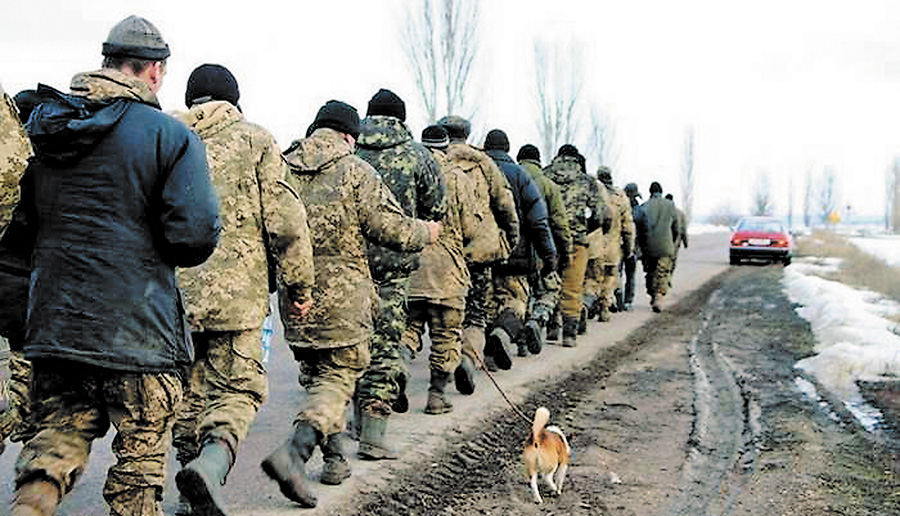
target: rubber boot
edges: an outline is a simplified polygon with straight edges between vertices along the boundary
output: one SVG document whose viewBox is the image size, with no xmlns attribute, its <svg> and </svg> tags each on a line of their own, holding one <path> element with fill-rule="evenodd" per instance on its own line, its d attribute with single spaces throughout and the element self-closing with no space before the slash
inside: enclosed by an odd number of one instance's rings
<svg viewBox="0 0 900 516">
<path fill-rule="evenodd" d="M 409 409 L 409 400 L 406 392 L 409 381 L 409 368 L 413 358 L 412 351 L 405 345 L 401 344 L 400 351 L 401 359 L 404 369 L 397 377 L 398 391 L 396 396 L 391 402 L 391 407 L 394 413 L 406 413 Z"/>
<path fill-rule="evenodd" d="M 445 395 L 445 388 L 450 376 L 449 372 L 431 370 L 430 385 L 428 392 L 428 399 L 424 412 L 433 415 L 448 413 L 452 411 L 453 407 Z"/>
<path fill-rule="evenodd" d="M 540 321 L 532 319 L 528 321 L 525 325 L 523 332 L 524 339 L 527 350 L 533 354 L 538 354 L 541 352 L 543 345 L 543 339 Z"/>
<path fill-rule="evenodd" d="M 513 354 L 513 344 L 510 336 L 502 327 L 495 327 L 487 338 L 485 350 L 485 354 L 493 358 L 497 367 L 502 370 L 508 370 L 512 368 Z"/>
<path fill-rule="evenodd" d="M 650 304 L 652 311 L 657 313 L 661 312 L 661 308 L 659 304 L 659 295 L 654 293 L 651 297 L 651 302 Z"/>
<path fill-rule="evenodd" d="M 554 312 L 550 317 L 546 325 L 546 340 L 549 342 L 555 342 L 559 341 L 560 332 L 561 326 L 560 321 L 560 317 L 558 313 Z"/>
<path fill-rule="evenodd" d="M 283 495 L 292 501 L 306 508 L 312 508 L 316 506 L 317 500 L 305 471 L 305 465 L 311 456 L 316 445 L 321 440 L 321 434 L 306 421 L 301 421 L 295 425 L 294 433 L 288 440 L 266 458 L 261 464 L 263 470 L 269 477 L 277 482 Z"/>
<path fill-rule="evenodd" d="M 190 504 L 194 515 L 199 516 L 225 516 L 226 512 L 222 488 L 225 483 L 227 475 L 234 463 L 234 454 L 229 445 L 223 439 L 209 439 L 204 444 L 198 457 L 189 463 L 176 474 L 176 484 L 180 493 L 184 494 Z"/>
<path fill-rule="evenodd" d="M 360 459 L 374 461 L 396 459 L 396 455 L 385 442 L 385 436 L 388 422 L 391 412 L 376 401 L 370 404 L 361 411 L 361 431 L 357 455 Z"/>
<path fill-rule="evenodd" d="M 563 321 L 563 334 L 562 347 L 575 347 L 576 345 L 577 331 L 579 322 L 577 318 L 571 317 L 565 317 Z"/>
<path fill-rule="evenodd" d="M 576 330 L 578 335 L 585 334 L 587 330 L 588 308 L 583 305 L 578 319 L 577 320 Z M 565 333 L 565 326 L 563 330 Z"/>
<path fill-rule="evenodd" d="M 350 466 L 343 454 L 343 433 L 330 434 L 321 445 L 324 461 L 322 474 L 320 480 L 323 484 L 330 485 L 340 485 L 343 481 L 351 476 L 351 471 Z"/>
<path fill-rule="evenodd" d="M 18 486 L 10 510 L 11 516 L 53 516 L 60 501 L 60 489 L 55 482 L 44 479 L 35 479 Z"/>
<path fill-rule="evenodd" d="M 455 386 L 458 392 L 465 395 L 471 395 L 475 389 L 475 374 L 476 368 L 473 359 L 467 355 L 463 354 L 459 365 L 454 372 L 454 378 Z"/>
</svg>

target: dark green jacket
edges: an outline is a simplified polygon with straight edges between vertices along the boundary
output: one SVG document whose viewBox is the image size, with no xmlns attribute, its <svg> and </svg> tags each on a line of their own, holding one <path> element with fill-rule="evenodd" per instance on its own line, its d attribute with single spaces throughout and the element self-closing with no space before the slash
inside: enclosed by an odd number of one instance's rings
<svg viewBox="0 0 900 516">
<path fill-rule="evenodd" d="M 537 185 L 547 205 L 549 217 L 549 224 L 556 246 L 559 255 L 564 252 L 568 253 L 572 251 L 572 235 L 569 223 L 569 218 L 560 188 L 544 174 L 538 162 L 529 159 L 519 161 L 520 166 L 527 172 Z"/>
<path fill-rule="evenodd" d="M 676 248 L 675 243 L 680 237 L 678 216 L 676 208 L 672 202 L 664 198 L 659 193 L 655 193 L 642 205 L 635 222 L 639 244 L 643 256 L 655 258 L 675 256 Z"/>
</svg>

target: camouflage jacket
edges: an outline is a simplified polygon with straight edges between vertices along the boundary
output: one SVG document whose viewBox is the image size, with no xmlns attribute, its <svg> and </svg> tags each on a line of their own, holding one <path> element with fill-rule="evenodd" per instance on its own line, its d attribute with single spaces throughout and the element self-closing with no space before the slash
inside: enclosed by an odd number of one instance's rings
<svg viewBox="0 0 900 516">
<path fill-rule="evenodd" d="M 440 236 L 434 245 L 426 247 L 421 254 L 420 267 L 410 275 L 409 300 L 422 299 L 438 305 L 461 309 L 465 309 L 465 300 L 470 284 L 470 278 L 464 255 L 464 247 L 474 236 L 476 222 L 474 193 L 471 182 L 468 176 L 449 162 L 442 151 L 434 150 L 433 154 L 440 168 L 446 188 L 447 212 L 443 220 L 443 228 Z"/>
<path fill-rule="evenodd" d="M 538 162 L 530 159 L 526 159 L 518 162 L 537 184 L 544 198 L 548 208 L 550 228 L 559 254 L 563 252 L 569 253 L 572 251 L 572 235 L 569 224 L 569 218 L 560 188 L 544 174 Z"/>
<path fill-rule="evenodd" d="M 598 182 L 583 171 L 577 159 L 570 156 L 557 156 L 544 170 L 547 177 L 560 187 L 567 212 L 574 245 L 589 246 L 588 234 L 600 225 L 600 218 L 605 206 L 599 192 Z"/>
<path fill-rule="evenodd" d="M 361 122 L 361 132 L 357 141 L 356 154 L 373 166 L 408 216 L 421 219 L 436 221 L 441 220 L 446 212 L 445 191 L 443 177 L 429 151 L 419 143 L 414 141 L 408 127 L 398 118 L 386 116 L 369 116 Z M 417 267 L 418 254 L 400 253 L 370 242 L 368 250 L 369 265 L 375 279 L 384 278 L 391 273 L 406 276 Z"/>
<path fill-rule="evenodd" d="M 600 229 L 590 234 L 591 248 L 589 252 L 589 258 L 595 258 L 606 264 L 618 264 L 620 260 L 632 254 L 634 246 L 634 236 L 632 212 L 630 202 L 623 191 L 615 188 L 606 186 L 600 183 L 600 193 L 606 193 L 607 203 L 613 214 L 608 232 L 604 234 Z"/>
<path fill-rule="evenodd" d="M 642 204 L 635 221 L 637 239 L 643 256 L 655 258 L 664 257 L 670 257 L 675 255 L 675 244 L 679 239 L 679 224 L 676 209 L 672 202 L 664 198 L 658 193 L 654 193 L 647 201 Z"/>
<path fill-rule="evenodd" d="M 286 339 L 291 346 L 322 349 L 350 346 L 369 341 L 372 329 L 372 301 L 375 295 L 367 258 L 367 239 L 397 251 L 414 252 L 424 249 L 429 236 L 427 227 L 421 222 L 407 216 L 372 167 L 356 155 L 338 132 L 328 128 L 319 128 L 308 138 L 295 141 L 284 154 L 291 171 L 290 181 L 306 204 L 314 259 L 315 279 L 312 310 L 301 322 L 286 318 L 287 308 L 282 298 L 281 307 Z"/>
<path fill-rule="evenodd" d="M 28 159 L 32 154 L 32 149 L 28 137 L 19 121 L 18 112 L 13 101 L 0 86 L 0 234 L 2 234 L 10 220 L 12 213 L 20 198 L 20 189 L 19 182 L 26 168 Z"/>
<path fill-rule="evenodd" d="M 486 263 L 497 262 L 507 258 L 519 239 L 519 224 L 514 197 L 510 186 L 504 175 L 491 158 L 481 151 L 465 143 L 452 143 L 448 146 L 446 154 L 449 161 L 465 173 L 472 182 L 476 207 L 476 236 L 466 250 L 467 259 L 475 263 Z"/>
<path fill-rule="evenodd" d="M 196 105 L 178 117 L 199 135 L 205 146 L 211 178 L 219 198 L 221 229 L 219 245 L 208 260 L 199 266 L 179 270 L 178 280 L 184 291 L 188 319 L 194 331 L 215 330 L 236 330 L 260 328 L 268 312 L 269 260 L 277 271 L 282 287 L 290 299 L 301 302 L 310 298 L 313 280 L 313 261 L 305 208 L 298 195 L 285 181 L 287 169 L 279 147 L 270 133 L 261 127 L 246 121 L 240 111 L 228 102 L 215 101 Z"/>
</svg>

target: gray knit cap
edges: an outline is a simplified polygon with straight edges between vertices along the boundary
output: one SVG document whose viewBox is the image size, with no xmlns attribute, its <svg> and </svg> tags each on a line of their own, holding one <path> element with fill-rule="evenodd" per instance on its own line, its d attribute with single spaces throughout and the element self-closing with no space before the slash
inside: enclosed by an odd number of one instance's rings
<svg viewBox="0 0 900 516">
<path fill-rule="evenodd" d="M 121 21 L 111 29 L 107 38 L 102 47 L 102 55 L 113 57 L 128 57 L 156 61 L 162 61 L 170 56 L 170 51 L 159 30 L 146 19 L 133 15 Z"/>
</svg>

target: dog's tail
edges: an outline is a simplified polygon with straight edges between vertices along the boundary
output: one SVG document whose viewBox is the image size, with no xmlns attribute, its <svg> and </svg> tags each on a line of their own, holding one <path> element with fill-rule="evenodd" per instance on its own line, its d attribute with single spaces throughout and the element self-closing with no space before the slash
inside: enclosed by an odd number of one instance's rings
<svg viewBox="0 0 900 516">
<path fill-rule="evenodd" d="M 533 422 L 532 429 L 533 434 L 532 437 L 534 443 L 539 443 L 539 434 L 543 431 L 550 419 L 550 413 L 548 409 L 544 407 L 540 407 L 536 410 Z"/>
</svg>

